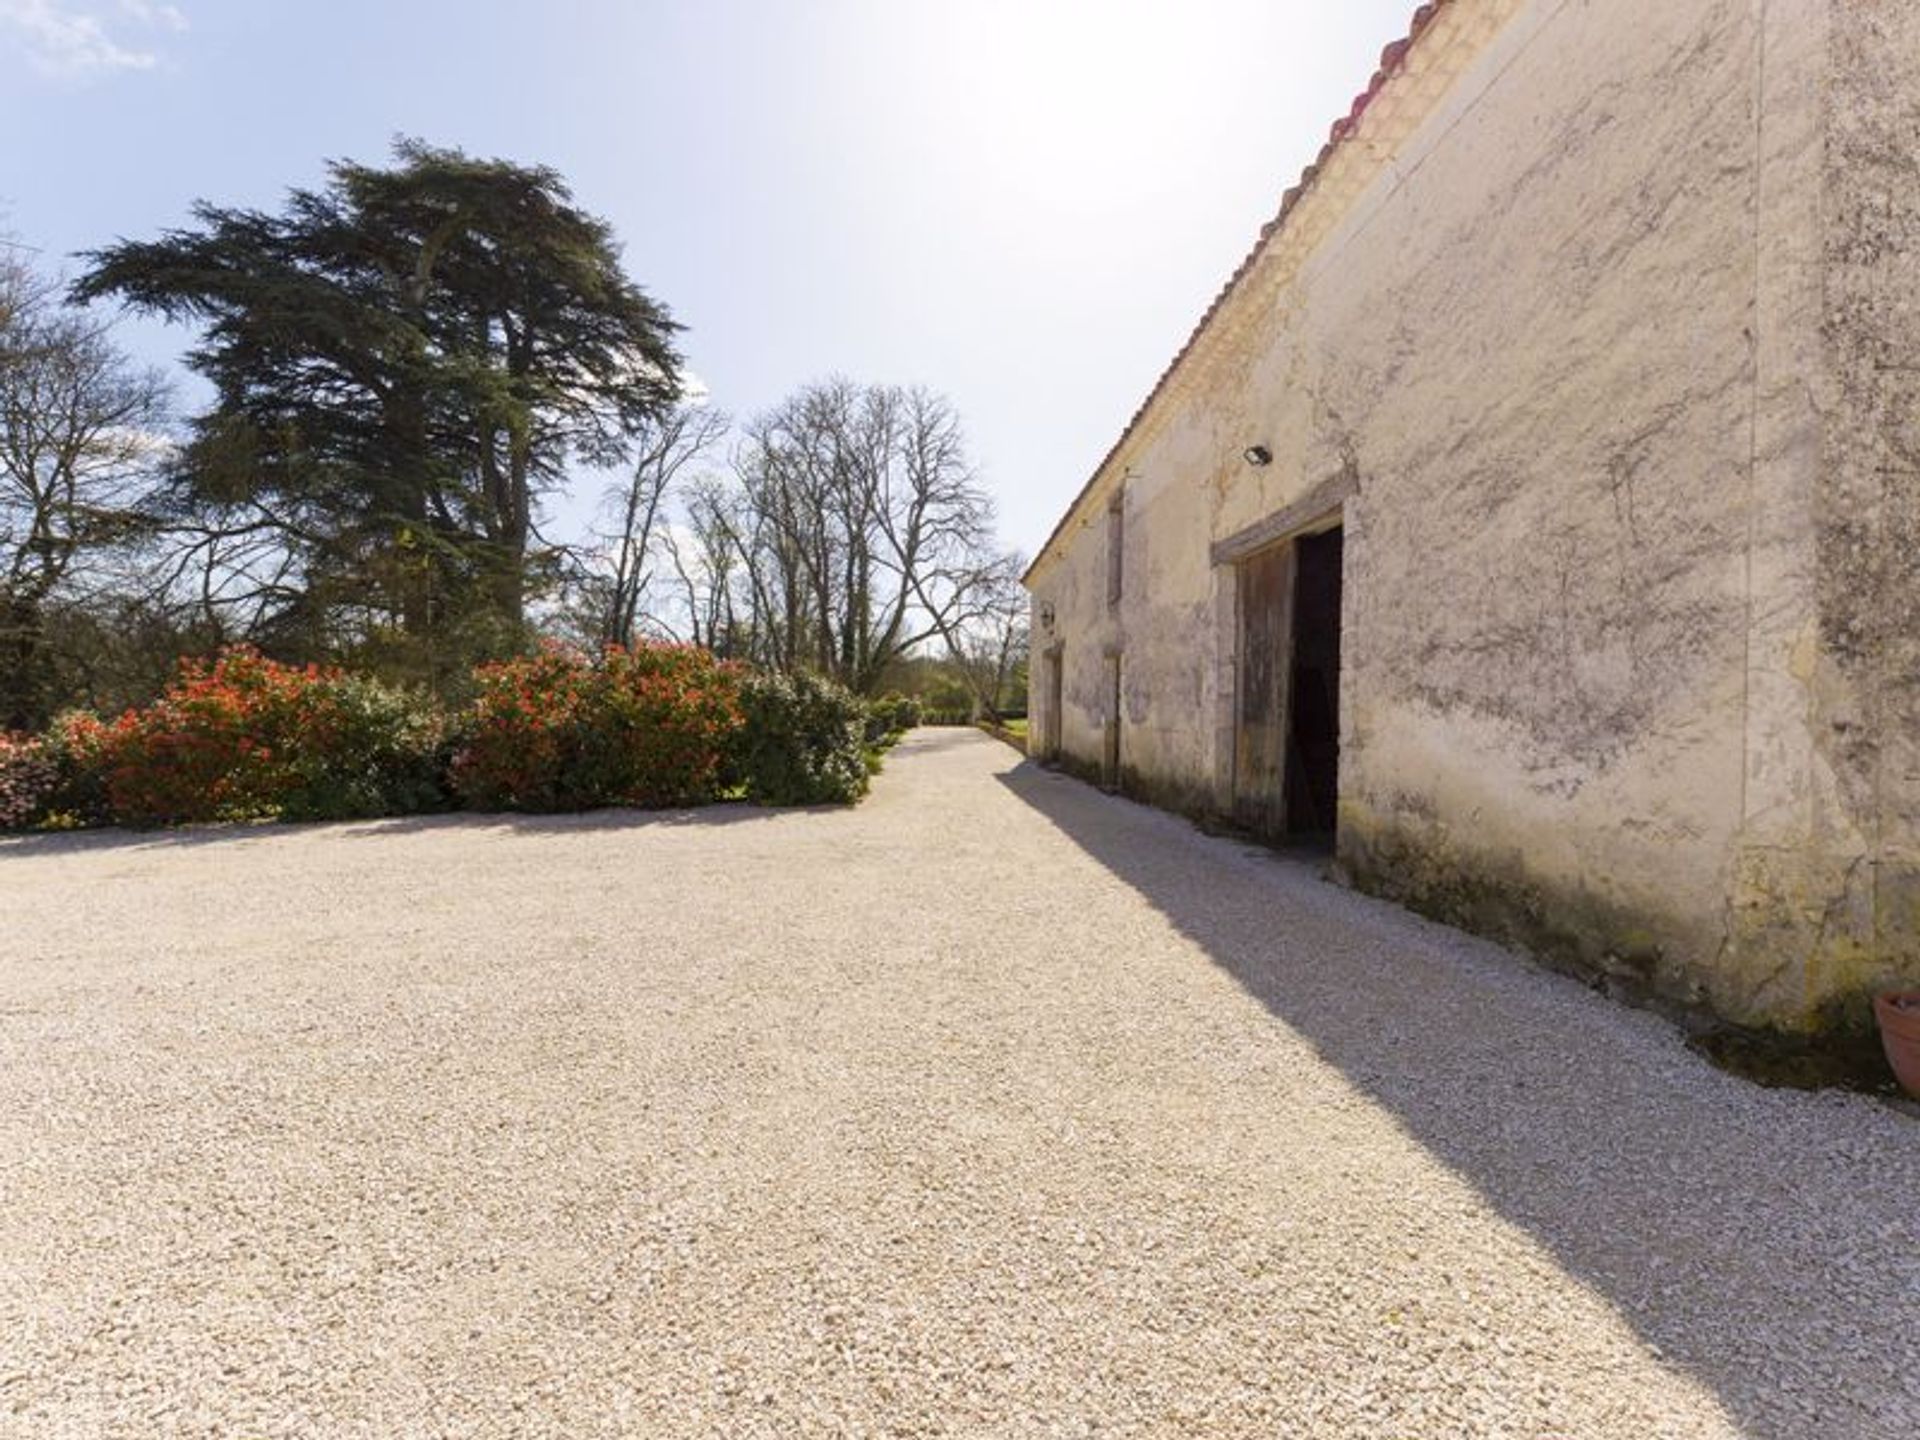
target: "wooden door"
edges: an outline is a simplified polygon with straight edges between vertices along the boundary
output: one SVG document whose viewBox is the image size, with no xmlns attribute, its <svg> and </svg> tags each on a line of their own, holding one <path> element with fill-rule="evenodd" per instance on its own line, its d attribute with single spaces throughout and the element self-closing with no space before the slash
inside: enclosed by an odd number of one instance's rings
<svg viewBox="0 0 1920 1440">
<path fill-rule="evenodd" d="M 1045 727 L 1042 737 L 1041 759 L 1055 763 L 1061 758 L 1064 742 L 1064 646 L 1057 646 L 1045 656 Z"/>
<path fill-rule="evenodd" d="M 1293 599 L 1296 562 L 1295 548 L 1290 542 L 1257 553 L 1237 565 L 1239 643 L 1238 648 L 1234 789 L 1235 820 L 1260 834 L 1281 837 L 1286 831 L 1285 791 Z"/>
<path fill-rule="evenodd" d="M 1105 752 L 1103 758 L 1103 780 L 1108 788 L 1119 789 L 1121 782 L 1122 734 L 1122 691 L 1121 656 L 1117 653 L 1108 655 L 1106 661 L 1107 697 L 1107 711 L 1105 733 Z"/>
</svg>

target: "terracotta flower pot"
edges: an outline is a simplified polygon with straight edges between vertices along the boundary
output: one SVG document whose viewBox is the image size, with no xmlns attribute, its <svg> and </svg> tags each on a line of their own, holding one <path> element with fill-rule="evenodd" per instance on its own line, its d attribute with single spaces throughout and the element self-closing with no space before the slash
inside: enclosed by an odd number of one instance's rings
<svg viewBox="0 0 1920 1440">
<path fill-rule="evenodd" d="M 1910 1095 L 1920 1099 L 1920 991 L 1888 992 L 1876 997 L 1875 1010 L 1886 1055 L 1899 1081 Z"/>
</svg>

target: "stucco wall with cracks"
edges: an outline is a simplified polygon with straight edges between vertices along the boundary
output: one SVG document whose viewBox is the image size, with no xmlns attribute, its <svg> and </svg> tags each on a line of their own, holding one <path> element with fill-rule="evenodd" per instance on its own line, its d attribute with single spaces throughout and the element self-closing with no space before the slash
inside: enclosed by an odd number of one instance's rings
<svg viewBox="0 0 1920 1440">
<path fill-rule="evenodd" d="M 1920 10 L 1888 0 L 1456 0 L 1231 296 L 1032 571 L 1039 643 L 1063 646 L 1066 752 L 1097 764 L 1109 706 L 1106 655 L 1122 654 L 1122 767 L 1150 799 L 1224 810 L 1232 783 L 1233 577 L 1208 548 L 1344 472 L 1360 478 L 1347 523 L 1341 858 L 1359 882 L 1643 992 L 1748 1023 L 1795 1029 L 1865 1025 L 1864 991 L 1898 974 L 1920 979 L 1920 688 L 1915 479 L 1920 473 L 1920 363 L 1913 322 L 1920 253 Z M 1105 496 L 1125 482 L 1124 597 L 1107 604 Z M 1276 455 L 1264 470 L 1240 458 L 1257 441 Z"/>
<path fill-rule="evenodd" d="M 1813 534 L 1812 617 L 1789 667 L 1804 688 L 1811 725 L 1803 804 L 1779 827 L 1753 815 L 1741 857 L 1734 944 L 1811 1010 L 1856 1011 L 1855 996 L 1898 980 L 1920 980 L 1920 330 L 1920 10 L 1899 0 L 1830 0 L 1815 77 L 1821 108 L 1818 342 L 1799 371 L 1816 418 L 1817 468 L 1807 516 Z"/>
</svg>

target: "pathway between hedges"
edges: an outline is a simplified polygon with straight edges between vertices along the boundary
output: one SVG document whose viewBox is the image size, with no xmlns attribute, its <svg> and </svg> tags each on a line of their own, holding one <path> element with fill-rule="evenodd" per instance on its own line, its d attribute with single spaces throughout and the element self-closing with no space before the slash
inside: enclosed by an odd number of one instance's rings
<svg viewBox="0 0 1920 1440">
<path fill-rule="evenodd" d="M 1706 1068 L 1663 1026 L 1497 951 L 1326 885 L 1311 872 L 1029 767 L 972 732 L 920 732 L 897 755 L 858 811 L 415 821 L 300 829 L 39 838 L 0 845 L 0 1436 L 806 1436 L 1901 1437 L 1920 1426 L 1920 1123 L 1865 1098 L 1768 1093 Z"/>
</svg>

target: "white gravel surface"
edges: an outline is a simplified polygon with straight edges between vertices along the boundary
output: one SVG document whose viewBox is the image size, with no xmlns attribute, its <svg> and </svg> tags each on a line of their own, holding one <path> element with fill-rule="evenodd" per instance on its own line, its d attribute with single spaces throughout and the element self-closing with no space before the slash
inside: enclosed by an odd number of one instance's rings
<svg viewBox="0 0 1920 1440">
<path fill-rule="evenodd" d="M 1920 1123 L 1865 1098 L 1766 1092 L 1707 1068 L 1660 1022 L 1267 856 L 1018 763 L 1010 750 L 973 733 L 920 732 L 857 811 L 437 820 L 319 828 L 34 838 L 0 845 L 0 1434 L 11 1436 L 813 1436 L 1786 1437 L 1912 1440 L 1920 1426 Z"/>
</svg>

